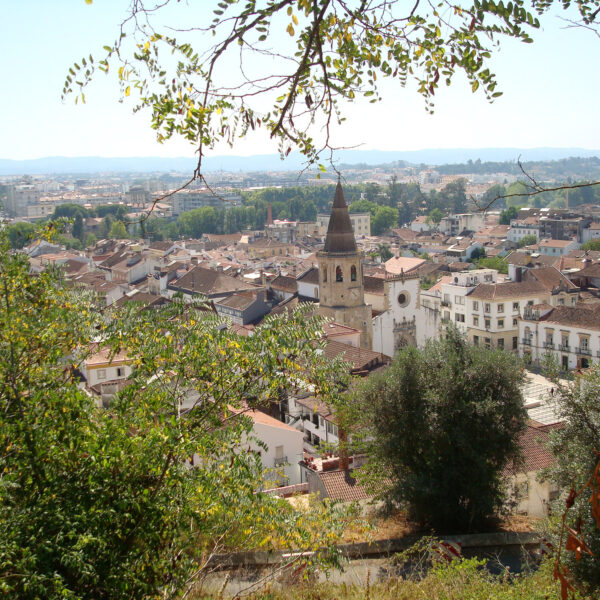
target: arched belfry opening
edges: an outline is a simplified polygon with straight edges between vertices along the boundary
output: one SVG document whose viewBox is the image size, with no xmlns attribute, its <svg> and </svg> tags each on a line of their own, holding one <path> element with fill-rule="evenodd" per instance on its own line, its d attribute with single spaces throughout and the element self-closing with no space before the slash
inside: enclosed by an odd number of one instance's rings
<svg viewBox="0 0 600 600">
<path fill-rule="evenodd" d="M 361 266 L 362 255 L 357 246 L 348 210 L 340 183 L 338 182 L 331 211 L 327 233 L 323 250 L 317 253 L 321 272 L 320 279 L 323 288 L 320 295 L 319 314 L 341 324 L 361 331 L 360 347 L 372 349 L 372 313 L 371 306 L 366 304 L 364 297 L 363 274 Z"/>
</svg>

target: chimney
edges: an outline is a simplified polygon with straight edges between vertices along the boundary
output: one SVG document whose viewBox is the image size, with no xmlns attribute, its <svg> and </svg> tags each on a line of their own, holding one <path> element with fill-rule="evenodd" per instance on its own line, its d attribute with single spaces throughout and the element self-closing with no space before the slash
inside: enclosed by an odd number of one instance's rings
<svg viewBox="0 0 600 600">
<path fill-rule="evenodd" d="M 349 468 L 348 443 L 348 440 L 346 431 L 340 427 L 338 430 L 338 436 L 339 446 L 338 450 L 339 454 L 339 469 L 342 471 L 347 471 Z"/>
<path fill-rule="evenodd" d="M 273 226 L 272 211 L 271 203 L 268 203 L 267 208 L 267 225 L 271 226 L 272 224 Z"/>
<path fill-rule="evenodd" d="M 521 282 L 522 280 L 522 267 L 518 266 L 515 270 L 515 281 L 517 282 Z"/>
</svg>

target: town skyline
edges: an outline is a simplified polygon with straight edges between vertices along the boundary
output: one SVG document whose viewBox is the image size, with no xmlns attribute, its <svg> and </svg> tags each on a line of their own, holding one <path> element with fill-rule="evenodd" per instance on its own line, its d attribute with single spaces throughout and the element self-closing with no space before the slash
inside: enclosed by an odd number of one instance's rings
<svg viewBox="0 0 600 600">
<path fill-rule="evenodd" d="M 422 97 L 408 84 L 404 90 L 385 81 L 382 90 L 383 101 L 372 107 L 366 100 L 341 107 L 347 123 L 335 131 L 334 146 L 386 150 L 396 149 L 408 151 L 422 148 L 545 147 L 596 148 L 600 130 L 595 115 L 600 83 L 588 74 L 597 43 L 594 33 L 580 28 L 571 28 L 552 11 L 542 23 L 543 31 L 534 32 L 534 44 L 525 44 L 506 39 L 493 59 L 493 67 L 504 95 L 490 104 L 481 93 L 472 94 L 468 82 L 459 80 L 437 92 L 434 115 L 427 114 Z M 126 98 L 120 104 L 117 81 L 110 77 L 99 76 L 86 93 L 86 105 L 75 105 L 73 96 L 61 102 L 60 95 L 66 73 L 72 63 L 91 53 L 98 56 L 103 45 L 114 39 L 121 14 L 119 8 L 81 2 L 70 5 L 51 5 L 34 0 L 26 3 L 13 3 L 5 13 L 5 32 L 0 42 L 2 71 L 14 92 L 0 98 L 0 109 L 7 118 L 0 136 L 0 158 L 25 159 L 51 156 L 133 156 L 194 157 L 195 147 L 180 141 L 171 141 L 161 145 L 156 142 L 148 114 L 132 114 L 133 98 Z M 276 153 L 276 144 L 263 132 L 236 143 L 234 147 L 216 146 L 208 156 L 244 156 Z"/>
</svg>

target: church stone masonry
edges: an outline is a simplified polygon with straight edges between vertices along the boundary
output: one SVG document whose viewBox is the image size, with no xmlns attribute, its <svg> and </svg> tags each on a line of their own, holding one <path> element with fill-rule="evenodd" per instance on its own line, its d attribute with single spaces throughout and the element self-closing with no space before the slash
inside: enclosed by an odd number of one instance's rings
<svg viewBox="0 0 600 600">
<path fill-rule="evenodd" d="M 357 329 L 361 331 L 361 348 L 372 349 L 372 310 L 370 305 L 365 304 L 363 278 L 362 253 L 358 251 L 347 207 L 340 182 L 338 181 L 325 243 L 324 250 L 317 253 L 319 269 L 320 303 L 319 314 L 332 319 L 336 322 Z"/>
</svg>

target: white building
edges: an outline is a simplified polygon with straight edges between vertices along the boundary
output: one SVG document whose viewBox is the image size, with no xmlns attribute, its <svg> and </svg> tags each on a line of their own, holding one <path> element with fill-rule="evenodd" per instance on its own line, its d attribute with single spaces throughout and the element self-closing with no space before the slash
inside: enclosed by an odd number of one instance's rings
<svg viewBox="0 0 600 600">
<path fill-rule="evenodd" d="M 419 299 L 420 291 L 420 279 L 416 272 L 383 280 L 384 294 L 383 292 L 384 311 L 373 317 L 373 350 L 392 357 L 399 349 L 408 345 L 417 345 L 417 332 L 420 322 Z"/>
<path fill-rule="evenodd" d="M 300 462 L 303 457 L 303 442 L 304 434 L 295 428 L 272 417 L 260 411 L 253 410 L 244 413 L 253 420 L 253 435 L 264 444 L 267 448 L 260 447 L 254 443 L 249 444 L 255 452 L 260 452 L 262 465 L 265 470 L 265 482 L 268 487 L 288 485 L 294 485 L 301 482 Z"/>
<path fill-rule="evenodd" d="M 523 237 L 533 235 L 539 242 L 539 232 L 540 228 L 538 223 L 530 222 L 531 219 L 522 220 L 512 219 L 510 225 L 510 229 L 508 230 L 507 239 L 510 241 L 518 244 Z"/>
<path fill-rule="evenodd" d="M 533 306 L 526 310 L 519 325 L 520 355 L 535 364 L 539 364 L 547 354 L 552 355 L 563 370 L 586 368 L 593 362 L 597 362 L 600 357 L 600 304 L 580 304 L 573 306 L 560 306 L 554 307 L 547 305 Z"/>
<path fill-rule="evenodd" d="M 539 253 L 549 256 L 560 256 L 569 254 L 573 250 L 578 250 L 582 245 L 573 240 L 562 240 L 548 239 L 540 242 L 539 245 Z"/>
<path fill-rule="evenodd" d="M 132 373 L 131 361 L 124 352 L 120 352 L 111 357 L 112 352 L 110 348 L 102 348 L 101 350 L 87 358 L 84 365 L 84 374 L 88 388 L 109 382 L 126 379 Z"/>
</svg>

